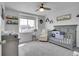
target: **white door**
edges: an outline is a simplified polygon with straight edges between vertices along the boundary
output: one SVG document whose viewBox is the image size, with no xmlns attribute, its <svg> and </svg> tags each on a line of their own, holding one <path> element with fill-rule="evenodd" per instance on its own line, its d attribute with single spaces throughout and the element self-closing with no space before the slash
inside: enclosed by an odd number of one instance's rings
<svg viewBox="0 0 79 59">
<path fill-rule="evenodd" d="M 1 17 L 0 19 L 0 43 L 1 41 Z M 1 55 L 1 43 L 0 45 L 0 57 Z"/>
<path fill-rule="evenodd" d="M 1 42 L 2 44 L 1 35 L 1 31 L 2 31 L 4 27 L 3 26 L 3 20 L 1 16 L 2 14 L 2 5 L 0 3 L 0 57 L 2 54 L 2 46 Z"/>
</svg>

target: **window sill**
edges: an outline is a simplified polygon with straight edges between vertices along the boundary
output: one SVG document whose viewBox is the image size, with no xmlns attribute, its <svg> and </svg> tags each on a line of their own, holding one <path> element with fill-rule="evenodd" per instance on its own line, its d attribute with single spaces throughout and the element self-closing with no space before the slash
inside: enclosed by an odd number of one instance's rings
<svg viewBox="0 0 79 59">
<path fill-rule="evenodd" d="M 32 31 L 28 32 L 18 32 L 21 34 L 32 33 Z"/>
</svg>

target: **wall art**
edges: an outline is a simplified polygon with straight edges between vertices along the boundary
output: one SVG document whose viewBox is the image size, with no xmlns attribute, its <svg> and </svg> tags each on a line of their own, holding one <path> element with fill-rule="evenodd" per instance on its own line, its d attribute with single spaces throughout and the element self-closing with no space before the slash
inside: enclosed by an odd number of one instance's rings
<svg viewBox="0 0 79 59">
<path fill-rule="evenodd" d="M 53 20 L 49 20 L 49 18 L 46 18 L 46 22 L 53 23 Z"/>
<path fill-rule="evenodd" d="M 69 20 L 71 19 L 71 14 L 68 14 L 64 15 L 56 17 L 57 22 L 58 21 Z"/>
<path fill-rule="evenodd" d="M 40 22 L 41 25 L 43 22 L 43 20 L 42 19 L 39 20 Z"/>
<path fill-rule="evenodd" d="M 78 15 L 75 17 L 79 17 L 79 13 Z"/>
<path fill-rule="evenodd" d="M 46 18 L 46 22 L 49 22 L 49 18 Z"/>
</svg>

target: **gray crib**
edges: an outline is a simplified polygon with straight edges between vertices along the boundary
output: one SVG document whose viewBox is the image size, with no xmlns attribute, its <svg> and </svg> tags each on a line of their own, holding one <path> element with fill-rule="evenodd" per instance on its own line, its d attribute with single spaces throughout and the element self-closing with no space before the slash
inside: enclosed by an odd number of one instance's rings
<svg viewBox="0 0 79 59">
<path fill-rule="evenodd" d="M 53 31 L 48 31 L 48 41 L 54 44 L 67 48 L 73 50 L 74 47 L 76 47 L 76 29 L 77 25 L 62 25 L 58 26 L 55 26 L 55 29 L 60 32 L 64 32 L 65 34 L 64 33 L 64 38 L 62 39 L 53 37 L 52 34 L 53 36 Z"/>
</svg>

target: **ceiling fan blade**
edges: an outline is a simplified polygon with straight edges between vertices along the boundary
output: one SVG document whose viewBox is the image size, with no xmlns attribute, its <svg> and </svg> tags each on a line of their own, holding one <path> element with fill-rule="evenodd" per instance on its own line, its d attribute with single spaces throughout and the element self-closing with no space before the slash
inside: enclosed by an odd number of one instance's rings
<svg viewBox="0 0 79 59">
<path fill-rule="evenodd" d="M 43 7 L 45 10 L 51 10 L 51 8 Z"/>
<path fill-rule="evenodd" d="M 39 9 L 34 10 L 37 12 Z"/>
</svg>

